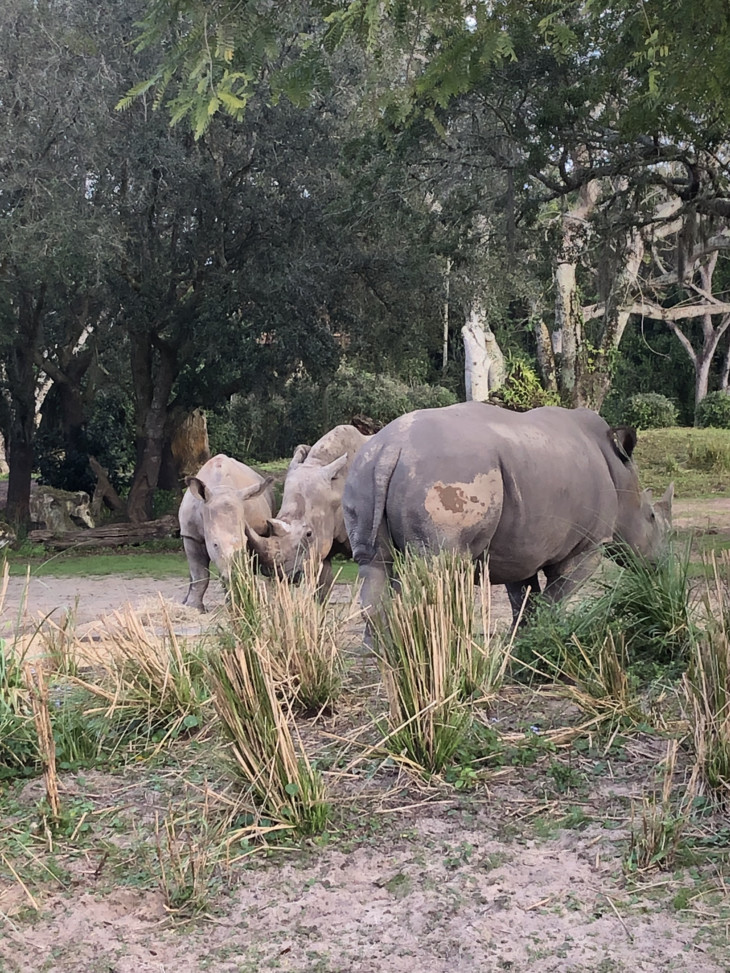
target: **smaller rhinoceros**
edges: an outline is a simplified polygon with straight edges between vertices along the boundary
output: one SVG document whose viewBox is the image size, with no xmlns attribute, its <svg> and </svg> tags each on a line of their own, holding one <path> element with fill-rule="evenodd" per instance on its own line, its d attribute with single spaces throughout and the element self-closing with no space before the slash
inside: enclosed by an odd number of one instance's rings
<svg viewBox="0 0 730 973">
<path fill-rule="evenodd" d="M 179 516 L 180 531 L 190 571 L 190 585 L 183 603 L 204 612 L 203 599 L 209 583 L 209 565 L 213 560 L 225 583 L 229 576 L 232 559 L 236 553 L 246 546 L 245 528 L 248 523 L 263 531 L 273 512 L 272 477 L 265 478 L 246 465 L 220 453 L 207 461 L 195 476 L 187 478 L 188 488 L 180 505 Z"/>
<path fill-rule="evenodd" d="M 262 536 L 250 521 L 246 526 L 246 536 L 264 571 L 275 572 L 294 581 L 301 575 L 308 560 L 321 567 L 319 578 L 319 596 L 323 598 L 330 592 L 334 579 L 331 560 L 334 553 L 351 554 L 342 511 L 342 496 L 347 473 L 358 451 L 370 439 L 351 425 L 339 425 L 325 435 L 312 446 L 301 445 L 296 448 L 286 475 L 282 503 L 276 518 L 268 519 L 269 536 Z"/>
</svg>

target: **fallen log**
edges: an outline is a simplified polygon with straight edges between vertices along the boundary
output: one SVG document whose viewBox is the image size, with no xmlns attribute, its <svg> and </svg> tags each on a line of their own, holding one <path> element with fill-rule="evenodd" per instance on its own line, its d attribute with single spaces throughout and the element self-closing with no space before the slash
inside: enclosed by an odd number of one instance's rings
<svg viewBox="0 0 730 973">
<path fill-rule="evenodd" d="M 176 515 L 167 515 L 157 520 L 134 524 L 127 522 L 111 524 L 89 529 L 83 529 L 54 534 L 53 531 L 42 529 L 29 531 L 28 538 L 35 543 L 40 543 L 55 550 L 62 550 L 101 547 L 114 547 L 139 544 L 155 539 L 179 536 L 179 525 Z"/>
</svg>

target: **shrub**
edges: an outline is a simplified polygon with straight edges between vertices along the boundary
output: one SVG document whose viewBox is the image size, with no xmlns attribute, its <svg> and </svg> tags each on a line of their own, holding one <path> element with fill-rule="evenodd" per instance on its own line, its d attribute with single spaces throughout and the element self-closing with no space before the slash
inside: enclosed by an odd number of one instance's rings
<svg viewBox="0 0 730 973">
<path fill-rule="evenodd" d="M 516 675 L 534 674 L 541 678 L 556 678 L 564 674 L 583 682 L 593 680 L 593 668 L 601 665 L 601 653 L 605 672 L 612 654 L 628 665 L 639 678 L 652 678 L 657 667 L 674 669 L 684 664 L 694 635 L 689 591 L 689 550 L 670 546 L 654 566 L 628 551 L 622 551 L 624 570 L 612 570 L 599 579 L 600 591 L 575 603 L 552 604 L 538 601 L 527 623 L 518 634 L 513 652 Z"/>
<path fill-rule="evenodd" d="M 265 461 L 292 454 L 297 444 L 304 442 L 313 443 L 337 424 L 350 423 L 355 415 L 365 415 L 379 428 L 403 414 L 414 410 L 449 405 L 456 401 L 454 394 L 444 387 L 423 384 L 411 385 L 394 376 L 361 371 L 350 365 L 342 365 L 327 385 L 318 384 L 306 375 L 290 379 L 279 393 L 266 399 L 253 394 L 235 398 L 226 412 L 210 416 L 208 425 L 211 450 L 256 461 Z"/>
<path fill-rule="evenodd" d="M 428 772 L 440 772 L 468 740 L 472 730 L 470 714 L 465 704 L 466 698 L 474 694 L 491 694 L 500 684 L 509 656 L 499 641 L 490 637 L 491 628 L 488 595 L 481 592 L 481 637 L 474 634 L 474 569 L 470 559 L 447 551 L 423 559 L 409 553 L 397 559 L 398 592 L 390 591 L 383 604 L 382 617 L 374 620 L 377 652 L 389 703 L 389 721 L 388 748 L 397 754 L 405 753 L 410 760 Z"/>
<path fill-rule="evenodd" d="M 730 438 L 725 430 L 708 431 L 700 437 L 690 439 L 688 450 L 688 466 L 693 469 L 711 472 L 721 473 L 730 471 Z"/>
<path fill-rule="evenodd" d="M 325 828 L 329 812 L 324 784 L 319 772 L 311 767 L 304 753 L 300 756 L 294 744 L 291 714 L 283 709 L 277 695 L 271 657 L 266 644 L 257 637 L 251 637 L 235 647 L 210 656 L 211 681 L 216 709 L 230 742 L 231 766 L 237 777 L 248 787 L 252 801 L 252 811 L 280 826 L 292 828 L 303 834 L 315 834 Z"/>
<path fill-rule="evenodd" d="M 519 354 L 513 354 L 508 356 L 506 363 L 507 374 L 505 384 L 495 392 L 491 399 L 496 404 L 501 404 L 516 411 L 527 411 L 533 408 L 548 405 L 560 405 L 558 393 L 544 389 L 537 373 L 527 358 Z"/>
<path fill-rule="evenodd" d="M 723 391 L 716 391 L 710 393 L 697 404 L 695 415 L 695 424 L 699 427 L 712 427 L 730 429 L 730 395 Z"/>
<path fill-rule="evenodd" d="M 622 411 L 622 422 L 640 429 L 666 428 L 677 425 L 678 411 L 673 402 L 665 396 L 657 393 L 638 393 L 629 397 Z"/>
</svg>

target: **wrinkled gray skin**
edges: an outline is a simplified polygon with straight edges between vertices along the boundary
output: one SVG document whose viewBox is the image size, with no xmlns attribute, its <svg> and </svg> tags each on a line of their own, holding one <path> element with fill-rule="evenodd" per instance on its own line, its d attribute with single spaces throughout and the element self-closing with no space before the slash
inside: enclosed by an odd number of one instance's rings
<svg viewBox="0 0 730 973">
<path fill-rule="evenodd" d="M 538 570 L 545 573 L 545 595 L 554 602 L 567 596 L 596 566 L 600 544 L 617 542 L 652 560 L 662 551 L 671 520 L 672 485 L 653 507 L 650 492 L 641 490 L 631 456 L 636 440 L 635 432 L 625 427 L 613 430 L 593 411 L 544 407 L 520 414 L 474 401 L 435 409 L 419 411 L 402 416 L 377 433 L 356 457 L 347 479 L 342 503 L 346 526 L 363 585 L 362 602 L 368 614 L 376 613 L 385 587 L 392 576 L 393 550 L 404 551 L 407 546 L 421 551 L 454 550 L 470 554 L 475 560 L 487 556 L 491 583 L 505 583 L 516 622 L 527 590 L 539 594 Z"/>
<path fill-rule="evenodd" d="M 182 539 L 190 570 L 190 585 L 183 603 L 204 612 L 203 599 L 209 583 L 209 566 L 211 561 L 216 565 L 224 581 L 228 580 L 231 562 L 235 554 L 246 546 L 245 527 L 248 522 L 262 530 L 273 511 L 272 478 L 265 478 L 246 465 L 230 457 L 220 454 L 207 461 L 201 468 L 196 476 L 187 478 L 188 488 L 181 503 L 178 514 Z"/>
<path fill-rule="evenodd" d="M 321 566 L 318 593 L 320 598 L 326 597 L 333 584 L 332 556 L 339 553 L 349 556 L 351 552 L 342 512 L 342 496 L 346 475 L 358 451 L 372 437 L 364 436 L 352 425 L 339 425 L 325 435 L 313 446 L 299 445 L 295 451 L 286 475 L 282 503 L 277 516 L 268 521 L 268 536 L 261 536 L 251 524 L 247 524 L 246 533 L 251 548 L 257 553 L 262 570 L 295 580 L 301 574 L 308 559 Z"/>
</svg>

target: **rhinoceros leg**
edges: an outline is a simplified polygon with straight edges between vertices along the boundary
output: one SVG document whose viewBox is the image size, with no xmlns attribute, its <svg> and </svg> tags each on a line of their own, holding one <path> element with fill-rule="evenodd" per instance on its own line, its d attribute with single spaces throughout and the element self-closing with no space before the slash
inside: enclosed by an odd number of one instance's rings
<svg viewBox="0 0 730 973">
<path fill-rule="evenodd" d="M 184 550 L 188 561 L 190 576 L 189 588 L 183 603 L 202 612 L 206 611 L 203 604 L 203 599 L 208 586 L 210 577 L 209 568 L 210 560 L 205 543 L 184 535 L 183 540 Z"/>
<path fill-rule="evenodd" d="M 537 573 L 531 577 L 519 582 L 513 582 L 505 584 L 513 615 L 513 626 L 517 625 L 520 614 L 522 612 L 522 622 L 524 622 L 529 613 L 533 597 L 542 593 Z M 522 610 L 526 596 L 528 600 L 523 613 Z"/>
<path fill-rule="evenodd" d="M 558 602 L 570 596 L 576 588 L 594 572 L 600 560 L 600 552 L 595 551 L 578 555 L 558 564 L 545 566 L 546 585 L 544 593 L 545 597 L 553 603 Z"/>
<path fill-rule="evenodd" d="M 330 557 L 323 559 L 321 566 L 318 582 L 317 593 L 317 599 L 321 602 L 326 601 L 330 594 L 334 584 L 334 573 Z"/>
</svg>

